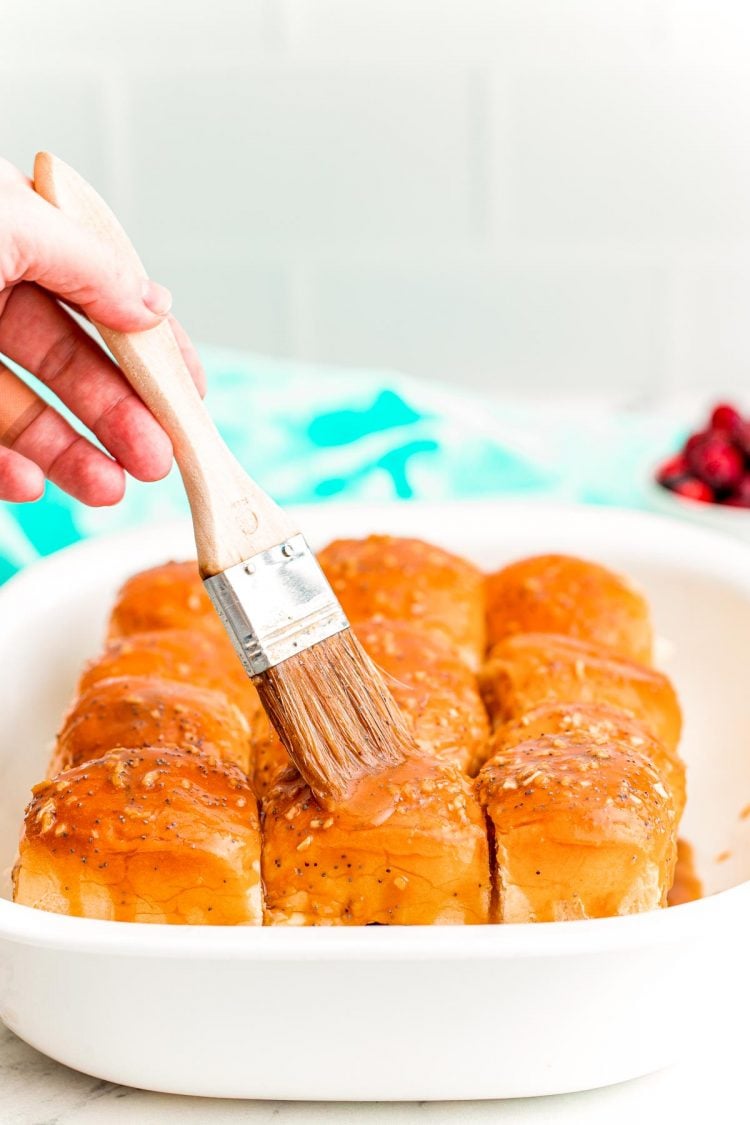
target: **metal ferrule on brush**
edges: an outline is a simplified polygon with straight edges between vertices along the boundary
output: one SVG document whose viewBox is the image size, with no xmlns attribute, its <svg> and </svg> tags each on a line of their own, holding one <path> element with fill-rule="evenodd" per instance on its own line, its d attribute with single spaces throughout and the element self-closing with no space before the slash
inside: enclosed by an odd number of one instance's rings
<svg viewBox="0 0 750 1125">
<path fill-rule="evenodd" d="M 333 591 L 304 537 L 299 533 L 283 542 L 205 580 L 204 585 L 249 675 L 255 677 L 312 646 L 348 628 L 349 624 Z"/>
</svg>

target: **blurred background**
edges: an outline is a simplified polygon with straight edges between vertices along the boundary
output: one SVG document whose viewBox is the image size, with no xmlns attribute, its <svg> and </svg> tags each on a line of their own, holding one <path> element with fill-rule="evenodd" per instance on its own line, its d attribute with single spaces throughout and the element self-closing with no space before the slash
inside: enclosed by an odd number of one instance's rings
<svg viewBox="0 0 750 1125">
<path fill-rule="evenodd" d="M 50 148 L 89 178 L 122 219 L 153 277 L 172 288 L 176 312 L 200 346 L 209 375 L 209 408 L 235 454 L 281 503 L 459 499 L 498 494 L 659 509 L 750 534 L 750 518 L 723 503 L 750 507 L 750 416 L 733 451 L 711 445 L 691 458 L 673 458 L 722 397 L 750 410 L 750 5 L 740 0 L 176 0 L 0 0 L 0 153 L 30 173 L 36 149 Z M 112 509 L 85 509 L 52 485 L 39 505 L 0 506 L 0 580 L 35 558 L 84 537 L 185 513 L 184 491 L 175 472 L 157 486 L 129 481 L 125 502 Z"/>
<path fill-rule="evenodd" d="M 153 276 L 173 288 L 177 311 L 197 339 L 305 361 L 391 367 L 466 388 L 590 394 L 615 390 L 633 401 L 686 389 L 737 388 L 750 384 L 750 144 L 750 6 L 740 0 L 313 0 L 135 0 L 118 4 L 92 0 L 1 0 L 0 152 L 30 172 L 35 149 L 47 146 L 78 167 L 112 204 L 132 234 Z"/>
</svg>

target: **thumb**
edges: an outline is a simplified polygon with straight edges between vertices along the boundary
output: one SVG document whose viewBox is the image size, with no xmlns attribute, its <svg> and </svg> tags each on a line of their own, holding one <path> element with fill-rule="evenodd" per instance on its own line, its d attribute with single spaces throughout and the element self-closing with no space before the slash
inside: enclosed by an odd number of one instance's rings
<svg viewBox="0 0 750 1125">
<path fill-rule="evenodd" d="M 140 331 L 154 326 L 166 316 L 172 305 L 171 293 L 162 286 L 122 266 L 114 250 L 40 197 L 30 194 L 27 198 L 28 212 L 15 227 L 15 258 L 17 276 L 5 279 L 7 284 L 22 280 L 33 281 L 80 308 L 91 319 L 118 331 Z"/>
</svg>

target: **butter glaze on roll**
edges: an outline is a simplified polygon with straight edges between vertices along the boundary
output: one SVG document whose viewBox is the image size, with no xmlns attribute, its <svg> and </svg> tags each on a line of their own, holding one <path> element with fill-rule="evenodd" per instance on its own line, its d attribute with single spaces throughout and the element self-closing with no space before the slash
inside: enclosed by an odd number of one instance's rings
<svg viewBox="0 0 750 1125">
<path fill-rule="evenodd" d="M 490 897 L 488 848 L 484 818 L 469 782 L 456 767 L 417 756 L 361 783 L 351 802 L 338 811 L 322 811 L 300 779 L 290 772 L 278 780 L 263 802 L 263 876 L 266 899 L 266 925 L 469 924 L 488 922 Z"/>
<path fill-rule="evenodd" d="M 76 700 L 59 733 L 50 773 L 54 774 L 100 756 L 114 746 L 137 748 L 167 745 L 196 750 L 206 749 L 248 772 L 250 767 L 250 733 L 248 723 L 242 712 L 221 693 L 145 676 L 103 680 Z"/>
<path fill-rule="evenodd" d="M 541 555 L 516 562 L 488 576 L 486 582 L 488 642 L 490 646 L 515 633 L 547 633 L 560 634 L 607 647 L 623 657 L 646 663 L 651 663 L 653 638 L 648 605 L 642 595 L 624 578 L 595 563 L 564 555 Z"/>
<path fill-rule="evenodd" d="M 472 564 L 422 540 L 377 535 L 362 539 L 343 539 L 334 541 L 319 554 L 319 561 L 352 624 L 376 616 L 411 624 L 421 632 L 448 642 L 453 651 L 470 667 L 476 669 L 484 654 L 486 637 L 485 616 L 484 577 Z"/>
<path fill-rule="evenodd" d="M 164 629 L 207 629 L 223 639 L 230 651 L 231 645 L 205 591 L 197 569 L 195 560 L 187 562 L 171 562 L 137 573 L 126 582 L 118 593 L 110 618 L 109 637 L 117 637 L 142 632 Z"/>
<path fill-rule="evenodd" d="M 15 902 L 56 913 L 131 922 L 219 925 L 261 925 L 262 919 L 259 828 L 256 802 L 244 775 L 235 767 L 200 754 L 164 748 L 117 749 L 35 787 L 26 815 L 13 881 Z"/>
<path fill-rule="evenodd" d="M 676 860 L 676 815 L 672 800 L 656 767 L 642 754 L 627 743 L 592 737 L 583 730 L 522 742 L 489 759 L 477 778 L 477 793 L 493 825 L 498 899 L 498 922 L 542 922 L 604 917 L 665 907 Z"/>
<path fill-rule="evenodd" d="M 686 801 L 685 765 L 676 751 L 669 752 L 664 744 L 650 734 L 643 723 L 620 709 L 602 704 L 577 704 L 546 704 L 527 712 L 519 718 L 496 728 L 491 739 L 489 756 L 507 751 L 521 743 L 535 740 L 544 735 L 557 735 L 579 732 L 594 740 L 610 740 L 628 745 L 643 755 L 655 766 L 672 798 L 677 818 L 681 817 Z"/>
<path fill-rule="evenodd" d="M 670 754 L 675 754 L 681 731 L 681 712 L 674 689 L 667 677 L 651 668 L 614 656 L 612 651 L 563 636 L 530 633 L 512 635 L 494 646 L 480 674 L 480 689 L 491 718 L 496 725 L 519 717 L 544 703 L 597 703 L 617 707 L 641 721 L 649 732 L 661 742 Z"/>
<path fill-rule="evenodd" d="M 78 694 L 82 695 L 103 680 L 119 678 L 148 677 L 191 685 L 200 688 L 223 692 L 245 715 L 254 734 L 265 729 L 268 723 L 257 692 L 231 647 L 227 648 L 218 636 L 209 631 L 165 629 L 117 637 L 108 641 L 102 653 L 86 665 L 78 685 Z"/>
</svg>

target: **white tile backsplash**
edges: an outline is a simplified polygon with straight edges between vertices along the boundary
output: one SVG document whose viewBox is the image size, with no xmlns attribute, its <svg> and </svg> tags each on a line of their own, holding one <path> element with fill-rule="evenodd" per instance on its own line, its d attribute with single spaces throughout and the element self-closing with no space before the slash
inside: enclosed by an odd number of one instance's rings
<svg viewBox="0 0 750 1125">
<path fill-rule="evenodd" d="M 347 59 L 379 59 L 387 62 L 432 59 L 443 62 L 447 59 L 485 58 L 501 51 L 507 31 L 507 5 L 493 0 L 467 0 L 463 3 L 439 0 L 383 0 L 363 3 L 350 0 L 282 0 L 291 50 L 298 56 L 329 61 Z"/>
<path fill-rule="evenodd" d="M 72 71 L 83 60 L 86 65 L 99 63 L 103 70 L 115 66 L 136 75 L 142 66 L 153 65 L 164 71 L 181 66 L 191 67 L 197 58 L 241 59 L 272 51 L 279 46 L 281 33 L 277 0 L 77 0 L 0 0 L 0 62 L 16 63 L 24 59 L 29 63 L 52 60 L 57 67 L 67 60 Z"/>
<path fill-rule="evenodd" d="M 666 5 L 670 32 L 670 47 L 674 57 L 685 61 L 703 63 L 710 60 L 720 65 L 732 61 L 746 64 L 750 50 L 750 7 L 745 0 L 715 0 L 714 4 L 707 0 L 669 0 Z"/>
<path fill-rule="evenodd" d="M 510 88 L 504 81 L 495 97 L 502 103 L 510 97 L 510 137 L 506 129 L 492 156 L 501 169 L 510 169 L 512 218 L 517 236 L 536 242 L 661 248 L 750 238 L 750 147 L 742 138 L 750 134 L 750 70 L 744 68 L 661 66 L 616 67 L 583 65 L 572 68 L 536 68 L 519 70 Z"/>
<path fill-rule="evenodd" d="M 174 289 L 177 310 L 197 338 L 312 360 L 391 365 L 476 387 L 652 390 L 750 383 L 750 77 L 750 8 L 744 0 L 265 0 L 25 0 L 0 2 L 0 153 L 29 171 L 36 148 L 52 148 L 90 177 L 123 217 L 153 274 Z"/>
<path fill-rule="evenodd" d="M 399 263 L 352 266 L 350 262 L 323 265 L 309 274 L 312 338 L 308 342 L 309 351 L 327 360 L 353 364 L 364 349 L 371 362 L 398 367 L 458 385 L 463 381 L 497 389 L 537 390 L 546 386 L 600 391 L 609 383 L 635 392 L 648 389 L 659 372 L 662 356 L 661 326 L 665 291 L 664 277 L 659 269 L 636 262 L 627 266 L 591 261 L 571 262 L 561 257 L 485 265 L 481 260 L 432 260 L 420 268 L 406 269 Z"/>
<path fill-rule="evenodd" d="M 31 176 L 36 151 L 44 149 L 59 152 L 102 189 L 103 193 L 111 195 L 115 188 L 107 144 L 107 123 L 103 105 L 105 80 L 95 73 L 68 73 L 62 82 L 58 75 L 35 74 L 31 83 L 21 69 L 0 67 L 0 157 L 10 161 Z"/>
<path fill-rule="evenodd" d="M 678 319 L 676 335 L 679 349 L 679 379 L 675 379 L 675 389 L 709 388 L 718 395 L 730 396 L 733 388 L 741 388 L 746 395 L 750 388 L 750 333 L 747 326 L 750 307 L 750 257 L 736 254 L 724 258 L 687 263 L 675 282 L 675 314 Z"/>
<path fill-rule="evenodd" d="M 291 329 L 291 283 L 289 273 L 282 263 L 254 258 L 223 258 L 218 263 L 212 256 L 202 257 L 192 252 L 182 253 L 163 250 L 149 254 L 144 263 L 155 277 L 167 279 L 173 295 L 175 315 L 187 326 L 195 339 L 206 343 L 241 347 L 271 354 L 282 354 L 286 351 Z"/>
<path fill-rule="evenodd" d="M 554 59 L 587 57 L 606 58 L 652 57 L 663 45 L 665 26 L 664 6 L 651 0 L 613 0 L 597 4 L 589 0 L 405 0 L 365 2 L 354 0 L 282 0 L 291 48 L 301 56 L 330 60 L 346 58 L 409 59 L 483 59 L 493 63 L 512 61 L 519 53 L 549 56 Z"/>
<path fill-rule="evenodd" d="M 469 75 L 461 69 L 449 73 L 431 68 L 376 68 L 341 66 L 333 68 L 238 69 L 228 73 L 194 71 L 181 77 L 154 74 L 143 78 L 131 96 L 132 173 L 135 186 L 135 229 L 141 238 L 182 244 L 188 236 L 197 246 L 232 251 L 241 247 L 250 257 L 258 244 L 294 253 L 331 244 L 421 243 L 451 239 L 469 240 L 477 235 L 472 207 L 472 184 L 483 154 L 474 151 Z M 182 144 L 165 143 L 173 136 L 181 136 Z M 157 116 L 159 128 L 148 128 Z"/>
</svg>

